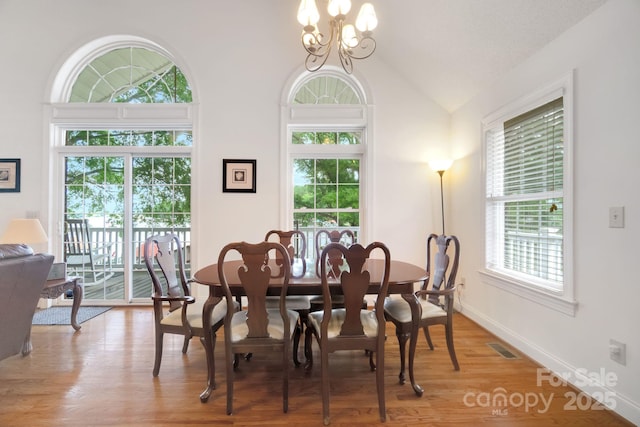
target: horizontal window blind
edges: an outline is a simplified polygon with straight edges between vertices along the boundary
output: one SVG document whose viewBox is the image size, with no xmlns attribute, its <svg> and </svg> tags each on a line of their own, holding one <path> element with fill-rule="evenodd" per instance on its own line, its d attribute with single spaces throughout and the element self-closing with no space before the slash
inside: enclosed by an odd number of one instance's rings
<svg viewBox="0 0 640 427">
<path fill-rule="evenodd" d="M 563 282 L 563 214 L 564 116 L 563 99 L 559 98 L 511 119 L 485 132 L 487 174 L 486 178 L 487 204 L 486 218 L 487 222 L 487 267 L 556 289 L 561 289 Z"/>
</svg>

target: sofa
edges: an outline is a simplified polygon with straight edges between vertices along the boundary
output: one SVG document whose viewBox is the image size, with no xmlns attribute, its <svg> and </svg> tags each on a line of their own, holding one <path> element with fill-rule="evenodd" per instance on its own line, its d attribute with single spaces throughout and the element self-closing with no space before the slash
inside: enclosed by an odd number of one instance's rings
<svg viewBox="0 0 640 427">
<path fill-rule="evenodd" d="M 29 246 L 22 244 L 0 244 L 0 296 L 3 302 L 0 311 L 0 361 L 21 352 L 24 356 L 31 351 L 30 335 L 32 318 L 54 259 L 54 255 L 44 254 L 35 254 Z"/>
</svg>

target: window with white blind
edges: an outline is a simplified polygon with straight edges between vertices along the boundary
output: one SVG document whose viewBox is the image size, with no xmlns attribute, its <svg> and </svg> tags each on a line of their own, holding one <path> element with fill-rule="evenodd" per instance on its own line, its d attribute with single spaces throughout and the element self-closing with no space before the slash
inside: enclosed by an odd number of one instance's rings
<svg viewBox="0 0 640 427">
<path fill-rule="evenodd" d="M 571 105 L 566 88 L 560 86 L 541 97 L 537 96 L 535 102 L 521 102 L 519 108 L 509 107 L 503 110 L 498 118 L 487 123 L 484 130 L 485 168 L 486 272 L 504 285 L 512 288 L 520 286 L 571 301 L 573 292 L 567 289 L 567 279 L 571 272 L 567 248 L 570 252 L 570 228 L 567 224 L 567 206 L 571 199 L 568 169 L 571 143 L 567 136 L 570 132 L 567 110 Z"/>
</svg>

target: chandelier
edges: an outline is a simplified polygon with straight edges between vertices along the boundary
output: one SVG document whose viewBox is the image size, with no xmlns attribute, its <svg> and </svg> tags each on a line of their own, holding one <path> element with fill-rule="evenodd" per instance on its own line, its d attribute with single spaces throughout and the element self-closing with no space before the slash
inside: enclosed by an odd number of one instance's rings
<svg viewBox="0 0 640 427">
<path fill-rule="evenodd" d="M 308 55 L 305 60 L 305 66 L 307 70 L 313 72 L 319 70 L 325 63 L 335 44 L 340 61 L 345 71 L 350 75 L 353 70 L 352 59 L 365 59 L 372 55 L 376 47 L 376 43 L 372 37 L 372 32 L 376 27 L 378 22 L 373 5 L 369 3 L 363 3 L 355 22 L 355 26 L 344 22 L 347 14 L 351 8 L 351 0 L 329 0 L 327 10 L 331 17 L 329 21 L 330 33 L 328 37 L 319 31 L 317 26 L 320 16 L 314 0 L 301 0 L 297 16 L 298 22 L 303 25 L 302 43 Z M 356 32 L 356 27 L 360 32 L 359 38 Z"/>
</svg>

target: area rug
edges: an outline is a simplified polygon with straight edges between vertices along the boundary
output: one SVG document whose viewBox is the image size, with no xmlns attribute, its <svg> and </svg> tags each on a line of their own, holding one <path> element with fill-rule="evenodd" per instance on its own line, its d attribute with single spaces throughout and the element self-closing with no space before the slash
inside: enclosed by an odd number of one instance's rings
<svg viewBox="0 0 640 427">
<path fill-rule="evenodd" d="M 72 307 L 62 306 L 64 307 L 56 306 L 35 312 L 32 321 L 32 325 L 71 325 L 71 311 Z M 80 324 L 113 308 L 109 306 L 80 306 L 77 315 L 77 322 Z"/>
</svg>

